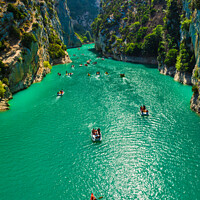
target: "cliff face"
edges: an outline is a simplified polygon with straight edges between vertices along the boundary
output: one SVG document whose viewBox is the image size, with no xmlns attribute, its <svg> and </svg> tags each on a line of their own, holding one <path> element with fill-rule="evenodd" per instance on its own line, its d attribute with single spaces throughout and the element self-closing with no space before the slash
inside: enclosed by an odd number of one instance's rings
<svg viewBox="0 0 200 200">
<path fill-rule="evenodd" d="M 66 44 L 68 48 L 73 47 L 80 47 L 82 45 L 80 40 L 77 37 L 74 32 L 73 24 L 71 18 L 69 10 L 67 6 L 66 0 L 57 0 L 55 6 L 56 4 L 56 10 L 58 14 L 59 19 L 62 27 L 64 39 L 65 46 Z M 76 11 L 77 13 L 77 8 Z"/>
<path fill-rule="evenodd" d="M 91 31 L 91 27 L 90 27 L 95 18 L 97 17 L 99 9 L 100 1 L 101 0 L 75 0 L 77 1 L 71 0 L 67 0 L 67 4 L 69 8 L 70 12 L 70 16 L 72 17 L 72 21 L 74 26 L 75 32 L 77 32 L 79 34 L 83 34 L 87 31 Z"/>
<path fill-rule="evenodd" d="M 15 93 L 28 87 L 35 82 L 41 81 L 46 74 L 50 72 L 51 67 L 50 62 L 52 65 L 57 64 L 63 64 L 71 61 L 66 51 L 66 46 L 64 45 L 64 41 L 68 41 L 63 33 L 62 26 L 56 11 L 54 1 L 27 1 L 12 3 L 1 2 L 0 17 L 0 82 L 4 83 L 3 89 L 0 89 L 0 103 L 7 104 L 4 103 L 12 97 L 12 93 Z M 72 29 L 68 38 L 71 42 Z M 7 106 L 2 107 L 3 111 Z M 75 46 L 75 43 L 71 44 Z"/>
</svg>

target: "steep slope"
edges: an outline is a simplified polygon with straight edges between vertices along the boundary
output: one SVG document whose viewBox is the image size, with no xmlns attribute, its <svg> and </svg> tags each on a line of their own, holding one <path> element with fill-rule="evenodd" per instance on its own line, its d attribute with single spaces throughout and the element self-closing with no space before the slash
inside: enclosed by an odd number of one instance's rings
<svg viewBox="0 0 200 200">
<path fill-rule="evenodd" d="M 91 31 L 91 27 L 90 27 L 95 18 L 97 17 L 99 9 L 100 4 L 100 0 L 75 0 L 77 1 L 71 0 L 67 0 L 67 4 L 69 8 L 70 12 L 70 15 L 72 19 L 72 24 L 73 22 L 75 32 L 77 33 L 84 43 L 88 41 L 91 41 L 92 39 L 90 35 L 88 37 L 88 35 Z"/>
<path fill-rule="evenodd" d="M 66 51 L 66 47 L 64 41 L 72 46 L 78 44 L 75 41 L 73 44 L 71 37 L 73 33 L 72 29 L 68 28 L 69 34 L 63 35 L 63 29 L 55 8 L 55 2 L 51 0 L 40 1 L 22 0 L 24 1 L 10 2 L 12 3 L 4 2 L 0 2 L 0 81 L 0 101 L 4 103 L 3 109 L 7 109 L 6 101 L 12 97 L 12 93 L 15 93 L 28 87 L 34 82 L 41 81 L 46 74 L 50 72 L 51 67 L 50 62 L 52 65 L 70 62 L 70 59 Z"/>
<path fill-rule="evenodd" d="M 155 1 L 154 0 L 152 4 L 151 1 L 133 0 L 128 1 L 118 0 L 114 1 L 110 0 L 106 0 L 101 5 L 100 13 L 92 25 L 92 29 L 95 37 L 95 41 L 96 49 L 102 51 L 103 55 L 108 55 L 120 60 L 136 62 L 145 63 L 150 63 L 154 64 L 158 62 L 156 61 L 158 45 L 161 39 L 162 29 L 163 20 L 164 14 L 163 10 L 166 6 L 165 1 Z"/>
</svg>

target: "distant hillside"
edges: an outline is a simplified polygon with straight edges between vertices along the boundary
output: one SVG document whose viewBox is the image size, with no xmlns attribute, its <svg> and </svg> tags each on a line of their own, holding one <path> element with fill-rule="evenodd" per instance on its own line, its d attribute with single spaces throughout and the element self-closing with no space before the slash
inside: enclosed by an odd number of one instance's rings
<svg viewBox="0 0 200 200">
<path fill-rule="evenodd" d="M 111 0 L 107 0 L 101 4 L 100 13 L 92 25 L 93 34 L 94 34 L 96 42 L 96 48 L 101 51 L 105 54 L 110 54 L 116 56 L 116 57 L 122 54 L 128 56 L 140 56 L 151 57 L 156 58 L 158 46 L 161 39 L 163 21 L 164 15 L 165 17 L 164 10 L 166 7 L 166 1 L 143 1 L 139 0 L 131 1 L 117 0 L 113 1 Z"/>
<path fill-rule="evenodd" d="M 97 17 L 99 9 L 100 1 L 101 0 L 75 0 L 77 1 L 71 0 L 67 0 L 67 2 L 70 12 L 70 16 L 71 16 L 75 32 L 79 35 L 80 39 L 82 39 L 82 42 L 92 41 L 92 39 L 90 35 L 91 33 L 91 25 L 95 18 Z"/>
</svg>

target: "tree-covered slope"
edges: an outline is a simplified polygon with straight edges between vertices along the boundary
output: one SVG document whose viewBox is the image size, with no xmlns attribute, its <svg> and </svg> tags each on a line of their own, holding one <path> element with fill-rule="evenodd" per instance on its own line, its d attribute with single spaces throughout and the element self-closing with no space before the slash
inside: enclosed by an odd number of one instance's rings
<svg viewBox="0 0 200 200">
<path fill-rule="evenodd" d="M 127 1 L 119 0 L 111 1 L 113 0 L 107 0 L 101 3 L 100 13 L 92 25 L 92 29 L 96 40 L 97 48 L 101 49 L 104 53 L 109 54 L 113 54 L 117 55 L 122 54 L 128 56 L 138 56 L 157 57 L 157 52 L 158 46 L 162 36 L 162 27 L 163 23 L 164 11 L 166 5 L 165 1 L 153 1 L 131 0 Z"/>
</svg>

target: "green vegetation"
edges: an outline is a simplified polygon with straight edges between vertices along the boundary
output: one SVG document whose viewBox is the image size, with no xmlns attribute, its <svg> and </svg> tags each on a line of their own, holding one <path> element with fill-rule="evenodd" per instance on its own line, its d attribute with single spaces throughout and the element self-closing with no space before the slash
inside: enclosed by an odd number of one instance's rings
<svg viewBox="0 0 200 200">
<path fill-rule="evenodd" d="M 167 67 L 175 66 L 176 62 L 177 54 L 178 54 L 178 50 L 176 49 L 170 49 L 167 54 L 164 62 L 165 63 Z"/>
<path fill-rule="evenodd" d="M 5 66 L 5 65 L 0 59 L 0 68 L 4 68 Z"/>
<path fill-rule="evenodd" d="M 33 33 L 26 33 L 22 36 L 22 40 L 21 41 L 23 46 L 24 46 L 30 49 L 31 47 L 32 42 L 36 42 L 37 40 L 34 35 Z"/>
<path fill-rule="evenodd" d="M 138 0 L 131 0 L 127 1 L 121 0 L 117 0 L 113 1 L 109 0 L 101 1 L 101 12 L 94 21 L 91 26 L 93 33 L 94 37 L 98 38 L 100 34 L 105 37 L 104 42 L 106 46 L 105 48 L 106 52 L 110 53 L 114 52 L 118 54 L 124 54 L 130 56 L 148 56 L 157 57 L 159 44 L 162 39 L 163 29 L 161 24 L 163 23 L 162 17 L 165 14 L 160 10 L 156 10 L 154 6 L 160 6 L 165 5 L 165 1 L 149 1 L 145 2 Z M 155 22 L 151 22 L 151 18 L 155 16 L 156 14 L 158 18 Z"/>
<path fill-rule="evenodd" d="M 10 36 L 15 38 L 19 40 L 21 37 L 20 29 L 19 29 L 15 26 L 11 26 L 10 31 L 9 29 L 9 34 Z"/>
<path fill-rule="evenodd" d="M 3 98 L 4 96 L 5 91 L 6 91 L 4 88 L 2 81 L 0 81 L 0 97 Z"/>
<path fill-rule="evenodd" d="M 8 12 L 12 12 L 14 16 L 15 19 L 20 20 L 18 19 L 23 19 L 28 15 L 26 13 L 21 10 L 19 10 L 16 6 L 15 8 L 14 4 L 9 3 L 7 9 Z"/>
<path fill-rule="evenodd" d="M 54 59 L 58 58 L 66 56 L 65 55 L 66 47 L 59 38 L 57 34 L 55 34 L 52 30 L 49 36 L 49 46 L 48 51 L 50 55 L 51 58 Z"/>
<path fill-rule="evenodd" d="M 44 61 L 43 64 L 45 68 L 53 69 L 52 68 L 52 67 L 49 62 L 50 61 Z"/>
<path fill-rule="evenodd" d="M 86 33 L 82 35 L 77 33 L 75 33 L 78 38 L 80 39 L 81 43 L 84 43 L 82 44 L 86 43 L 93 42 L 93 40 L 89 31 L 86 31 Z"/>
<path fill-rule="evenodd" d="M 6 84 L 8 87 L 9 83 L 8 79 L 4 77 L 2 80 L 2 83 Z"/>
<path fill-rule="evenodd" d="M 199 93 L 198 88 L 198 86 L 197 85 L 193 85 L 192 88 L 192 92 L 193 90 L 194 94 L 198 94 Z"/>
<path fill-rule="evenodd" d="M 195 62 L 194 52 L 191 51 L 189 46 L 186 45 L 186 40 L 183 40 L 181 43 L 180 47 L 180 51 L 178 57 L 177 56 L 176 69 L 179 71 L 188 72 L 192 72 L 193 68 L 194 68 Z"/>
</svg>

